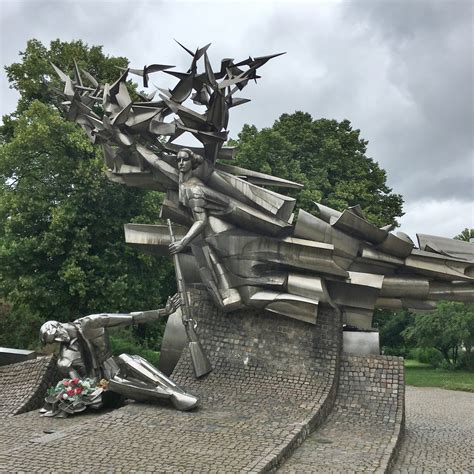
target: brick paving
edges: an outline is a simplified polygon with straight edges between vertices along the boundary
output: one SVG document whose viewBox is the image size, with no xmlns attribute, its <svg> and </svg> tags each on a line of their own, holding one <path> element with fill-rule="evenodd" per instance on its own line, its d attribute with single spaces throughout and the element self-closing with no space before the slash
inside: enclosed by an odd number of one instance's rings
<svg viewBox="0 0 474 474">
<path fill-rule="evenodd" d="M 38 417 L 36 411 L 20 415 L 0 418 L 0 452 L 4 460 L 9 452 L 20 453 L 32 445 L 49 446 L 48 451 L 62 462 L 61 472 L 77 472 L 83 469 L 83 459 L 88 456 L 77 435 L 83 431 L 89 434 L 89 443 L 97 442 L 96 429 L 117 424 L 124 428 L 124 437 L 134 433 L 136 437 L 128 440 L 128 447 L 112 447 L 103 451 L 102 459 L 125 448 L 130 460 L 120 466 L 116 463 L 109 464 L 102 461 L 94 469 L 100 472 L 123 472 L 134 471 L 130 467 L 139 456 L 135 454 L 137 450 L 142 457 L 141 462 L 136 464 L 136 470 L 147 471 L 137 466 L 148 466 L 150 472 L 166 472 L 162 461 L 156 457 L 155 445 L 162 443 L 169 424 L 174 417 L 179 425 L 181 417 L 189 420 L 188 424 L 197 421 L 198 412 L 182 413 L 163 407 L 139 404 L 133 404 L 107 414 L 97 415 L 93 413 L 83 414 L 67 419 L 47 419 Z M 472 419 L 474 394 L 427 388 L 406 387 L 406 434 L 392 473 L 451 473 L 473 472 L 472 459 L 474 433 Z M 22 469 L 27 472 L 49 472 L 53 471 L 46 456 L 39 456 L 24 463 Z M 307 442 L 316 444 L 316 450 L 321 446 L 330 446 L 319 430 L 319 438 L 312 437 L 301 446 L 306 447 Z M 14 466 L 8 468 L 0 462 L 0 472 L 16 472 L 20 469 Z M 225 472 L 225 467 L 208 465 L 208 472 Z M 199 437 L 199 429 L 204 430 L 203 424 L 196 424 L 194 433 Z M 227 416 L 222 412 L 215 418 L 225 422 Z M 191 446 L 182 445 L 182 452 L 190 449 L 196 451 Z M 348 456 L 347 449 L 341 449 L 339 455 Z M 138 424 L 135 430 L 130 429 L 133 422 Z M 161 431 L 155 430 L 154 423 L 161 427 Z M 332 472 L 329 468 L 318 472 Z M 207 425 L 206 430 L 217 429 Z M 42 430 L 55 431 L 48 434 Z M 150 447 L 146 452 L 144 444 Z M 162 416 L 163 412 L 166 416 L 166 422 Z M 183 468 L 182 472 L 191 472 Z M 348 472 L 356 472 L 355 468 Z"/>
<path fill-rule="evenodd" d="M 393 474 L 410 473 L 474 473 L 474 393 L 452 391 L 434 388 L 420 388 L 408 386 L 406 390 L 406 424 L 405 437 L 403 441 L 393 469 Z"/>
<path fill-rule="evenodd" d="M 339 388 L 334 409 L 322 427 L 314 432 L 278 471 L 283 474 L 309 473 L 374 472 L 385 472 L 388 468 L 395 450 L 403 423 L 403 405 L 404 395 L 403 362 L 401 358 L 380 356 L 370 357 L 343 356 L 341 366 Z"/>
</svg>

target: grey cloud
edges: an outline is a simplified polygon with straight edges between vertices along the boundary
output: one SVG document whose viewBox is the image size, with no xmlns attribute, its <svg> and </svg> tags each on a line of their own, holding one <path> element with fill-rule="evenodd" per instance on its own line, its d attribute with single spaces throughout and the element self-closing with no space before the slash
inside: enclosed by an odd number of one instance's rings
<svg viewBox="0 0 474 474">
<path fill-rule="evenodd" d="M 375 38 L 385 46 L 389 60 L 387 69 L 388 79 L 409 105 L 403 109 L 387 111 L 392 123 L 380 128 L 381 162 L 387 167 L 392 184 L 410 199 L 421 196 L 427 197 L 450 196 L 465 200 L 473 200 L 474 176 L 472 165 L 474 112 L 473 107 L 473 76 L 472 3 L 464 1 L 430 2 L 425 1 L 405 2 L 383 2 L 350 2 L 346 11 L 346 18 L 361 25 L 366 38 Z M 390 144 L 394 144 L 392 154 Z"/>
<path fill-rule="evenodd" d="M 416 36 L 426 34 L 431 37 L 433 32 L 452 31 L 463 25 L 472 24 L 473 3 L 468 0 L 446 0 L 442 1 L 422 0 L 383 0 L 376 2 L 368 0 L 355 2 L 348 2 L 346 11 L 351 20 L 355 18 L 369 18 L 371 30 L 379 30 L 384 38 L 393 42 L 394 46 L 403 46 L 403 41 L 412 41 Z"/>
</svg>

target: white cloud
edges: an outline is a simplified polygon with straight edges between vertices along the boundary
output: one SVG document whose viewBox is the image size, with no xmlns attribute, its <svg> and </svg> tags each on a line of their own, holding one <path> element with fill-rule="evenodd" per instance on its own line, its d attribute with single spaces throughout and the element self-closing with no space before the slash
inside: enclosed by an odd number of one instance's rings
<svg viewBox="0 0 474 474">
<path fill-rule="evenodd" d="M 433 200 L 413 202 L 405 206 L 405 210 L 406 214 L 400 220 L 401 227 L 398 229 L 407 234 L 416 242 L 416 233 L 442 236 L 451 238 L 459 234 L 466 228 L 474 228 L 474 203 L 452 199 L 442 201 Z"/>
</svg>

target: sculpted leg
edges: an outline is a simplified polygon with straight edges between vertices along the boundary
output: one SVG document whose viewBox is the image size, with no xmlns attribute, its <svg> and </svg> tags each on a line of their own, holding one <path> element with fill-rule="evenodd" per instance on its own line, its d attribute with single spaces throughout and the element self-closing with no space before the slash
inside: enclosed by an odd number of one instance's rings
<svg viewBox="0 0 474 474">
<path fill-rule="evenodd" d="M 171 400 L 173 406 L 179 410 L 189 410 L 197 406 L 199 400 L 195 396 L 188 394 L 147 361 L 139 356 L 131 356 L 126 354 L 122 354 L 116 359 L 120 369 L 119 373 L 109 380 L 109 386 L 110 389 L 129 398 L 141 401 L 166 398 Z"/>
</svg>

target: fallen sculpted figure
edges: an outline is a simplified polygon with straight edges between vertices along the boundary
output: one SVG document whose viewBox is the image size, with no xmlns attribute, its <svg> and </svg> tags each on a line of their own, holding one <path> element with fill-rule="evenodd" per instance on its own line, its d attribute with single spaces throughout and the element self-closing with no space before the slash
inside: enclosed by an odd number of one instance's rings
<svg viewBox="0 0 474 474">
<path fill-rule="evenodd" d="M 69 323 L 62 323 L 55 321 L 49 321 L 43 324 L 40 330 L 40 338 L 43 345 L 55 342 L 60 344 L 58 360 L 58 368 L 63 376 L 68 377 L 51 389 L 46 400 L 47 405 L 42 411 L 44 416 L 65 416 L 85 410 L 89 406 L 98 407 L 102 405 L 102 394 L 104 389 L 127 398 L 139 401 L 150 401 L 158 399 L 169 399 L 177 410 L 189 410 L 197 406 L 198 398 L 185 392 L 149 362 L 137 355 L 122 354 L 118 357 L 112 356 L 107 329 L 115 327 L 153 322 L 174 312 L 182 303 L 178 294 L 167 300 L 166 308 L 162 309 L 124 314 L 95 314 L 83 317 Z"/>
</svg>

